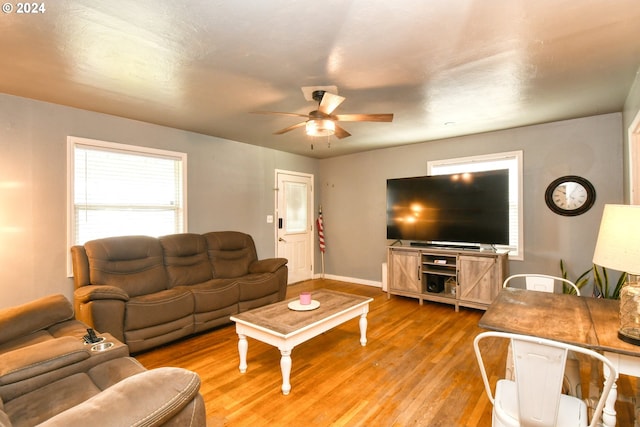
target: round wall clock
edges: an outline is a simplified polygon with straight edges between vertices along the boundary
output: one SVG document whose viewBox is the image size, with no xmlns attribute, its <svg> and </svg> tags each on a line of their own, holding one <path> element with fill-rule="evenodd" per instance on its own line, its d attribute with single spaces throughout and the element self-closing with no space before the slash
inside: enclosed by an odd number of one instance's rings
<svg viewBox="0 0 640 427">
<path fill-rule="evenodd" d="M 587 179 L 577 176 L 569 175 L 558 178 L 550 183 L 545 192 L 545 200 L 548 207 L 554 212 L 560 215 L 569 216 L 574 216 L 582 214 L 588 211 L 593 206 L 596 196 L 595 188 Z"/>
</svg>

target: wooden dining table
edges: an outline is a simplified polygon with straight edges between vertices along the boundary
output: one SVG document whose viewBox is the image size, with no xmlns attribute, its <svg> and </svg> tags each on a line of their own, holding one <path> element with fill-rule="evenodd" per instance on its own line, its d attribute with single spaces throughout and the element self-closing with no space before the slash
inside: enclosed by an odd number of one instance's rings
<svg viewBox="0 0 640 427">
<path fill-rule="evenodd" d="M 503 288 L 479 321 L 479 326 L 486 329 L 540 337 L 584 347 L 600 352 L 613 362 L 618 373 L 640 377 L 640 347 L 618 339 L 619 319 L 619 301 L 606 299 L 540 292 L 516 288 Z M 612 427 L 616 425 L 616 413 L 614 405 L 617 398 L 617 387 L 612 388 L 602 415 L 603 426 Z M 636 427 L 638 424 L 638 408 L 636 408 Z M 608 376 L 608 370 L 604 368 L 604 374 Z"/>
</svg>

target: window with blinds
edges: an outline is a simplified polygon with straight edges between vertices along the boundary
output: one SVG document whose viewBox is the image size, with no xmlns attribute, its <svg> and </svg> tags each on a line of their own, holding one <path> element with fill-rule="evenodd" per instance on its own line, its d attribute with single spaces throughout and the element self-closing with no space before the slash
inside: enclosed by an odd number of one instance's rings
<svg viewBox="0 0 640 427">
<path fill-rule="evenodd" d="M 498 249 L 504 249 L 509 250 L 509 259 L 523 260 L 523 241 L 522 188 L 522 151 L 515 151 L 478 156 L 432 161 L 427 162 L 427 175 L 436 175 L 469 172 L 476 172 L 503 169 L 509 169 L 509 245 L 496 245 Z"/>
<path fill-rule="evenodd" d="M 186 231 L 186 154 L 142 147 L 69 137 L 68 141 L 69 187 L 69 244 L 75 245 L 99 238 L 123 235 L 140 235 L 159 236 Z"/>
</svg>

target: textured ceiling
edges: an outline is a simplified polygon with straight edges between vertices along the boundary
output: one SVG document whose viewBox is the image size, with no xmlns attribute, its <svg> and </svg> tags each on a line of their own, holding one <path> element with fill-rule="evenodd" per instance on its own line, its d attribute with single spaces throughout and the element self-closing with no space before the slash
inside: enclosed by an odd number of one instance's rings
<svg viewBox="0 0 640 427">
<path fill-rule="evenodd" d="M 3 13 L 0 19 L 0 92 L 139 120 L 319 158 L 481 132 L 620 111 L 640 65 L 640 0 L 400 0 L 396 1 L 356 0 L 290 1 L 206 0 L 174 1 L 58 0 L 45 2 L 45 13 L 33 14 Z M 335 113 L 395 113 L 393 123 L 341 123 L 352 136 L 344 139 L 306 137 L 302 127 L 280 136 L 272 133 L 303 120 L 298 117 L 249 114 L 257 109 L 307 114 L 317 106 L 304 98 L 301 86 L 336 86 L 340 95 L 346 97 Z"/>
</svg>

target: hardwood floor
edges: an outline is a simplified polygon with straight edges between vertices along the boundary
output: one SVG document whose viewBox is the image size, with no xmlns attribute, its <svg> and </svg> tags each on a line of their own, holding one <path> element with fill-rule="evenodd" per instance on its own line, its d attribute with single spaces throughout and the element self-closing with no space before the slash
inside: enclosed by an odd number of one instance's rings
<svg viewBox="0 0 640 427">
<path fill-rule="evenodd" d="M 180 366 L 197 372 L 202 379 L 201 392 L 206 402 L 208 427 L 229 426 L 441 426 L 482 427 L 491 425 L 491 405 L 484 391 L 472 345 L 473 338 L 482 331 L 477 325 L 483 311 L 462 308 L 457 314 L 452 306 L 426 302 L 421 307 L 416 300 L 394 296 L 390 299 L 378 288 L 330 280 L 318 279 L 289 286 L 288 297 L 295 297 L 302 291 L 326 288 L 373 297 L 368 317 L 367 344 L 364 348 L 359 343 L 358 319 L 354 319 L 294 348 L 292 353 L 291 392 L 287 397 L 281 394 L 280 352 L 273 347 L 249 338 L 248 371 L 241 375 L 238 369 L 237 335 L 233 324 L 135 356 L 145 367 Z M 489 370 L 503 376 L 506 344 L 491 348 L 487 359 Z M 631 403 L 617 402 L 618 426 L 632 425 L 632 407 Z M 630 394 L 635 381 L 623 375 L 618 384 L 620 394 Z"/>
</svg>

